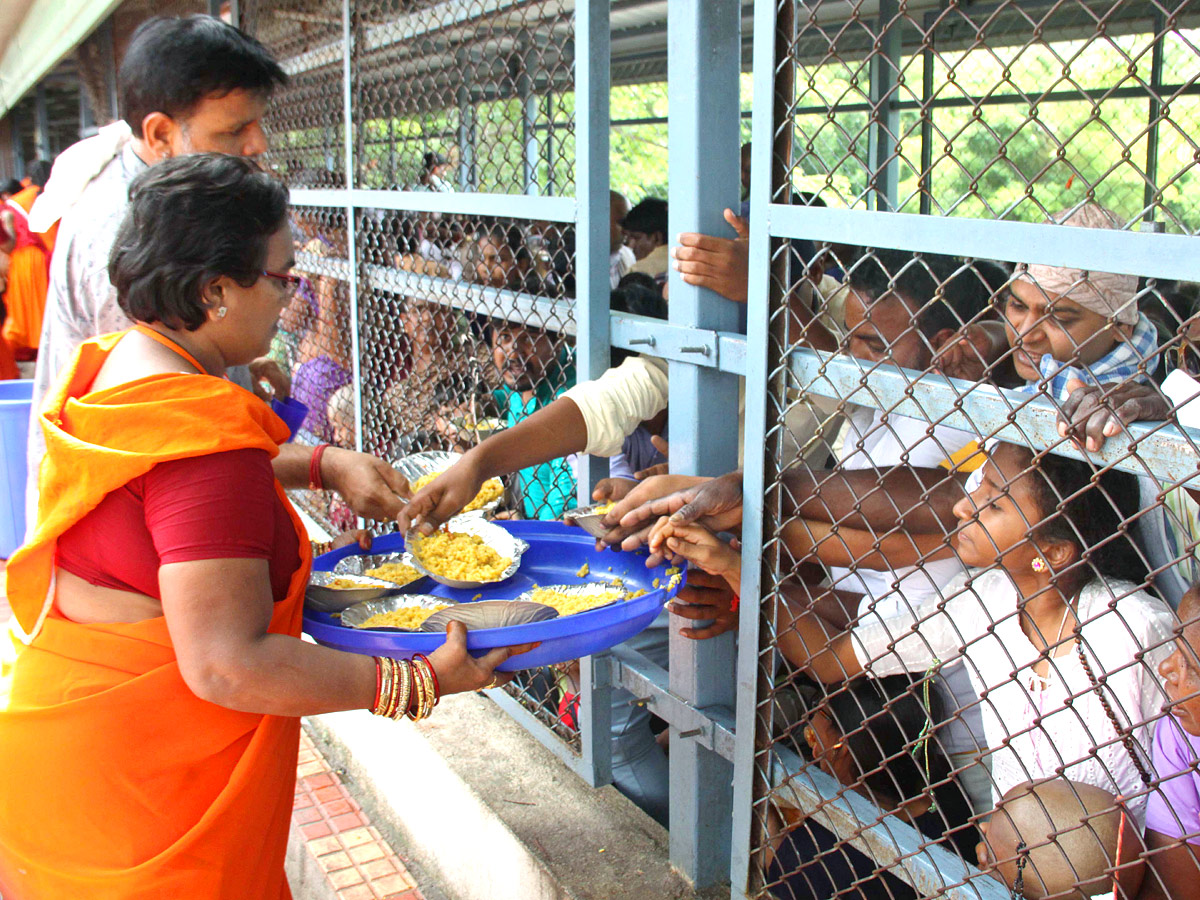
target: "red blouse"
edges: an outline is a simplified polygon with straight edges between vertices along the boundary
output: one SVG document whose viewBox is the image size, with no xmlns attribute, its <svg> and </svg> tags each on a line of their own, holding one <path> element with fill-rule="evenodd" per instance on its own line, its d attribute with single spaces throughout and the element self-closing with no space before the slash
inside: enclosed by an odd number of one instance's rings
<svg viewBox="0 0 1200 900">
<path fill-rule="evenodd" d="M 292 576 L 299 565 L 299 540 L 289 515 L 275 491 L 275 480 L 270 458 L 265 450 L 245 449 L 162 463 L 106 496 L 100 504 L 59 538 L 57 565 L 94 585 L 139 593 L 161 600 L 157 570 L 164 564 L 187 561 L 230 558 L 268 558 L 272 593 L 276 603 L 285 597 Z"/>
</svg>

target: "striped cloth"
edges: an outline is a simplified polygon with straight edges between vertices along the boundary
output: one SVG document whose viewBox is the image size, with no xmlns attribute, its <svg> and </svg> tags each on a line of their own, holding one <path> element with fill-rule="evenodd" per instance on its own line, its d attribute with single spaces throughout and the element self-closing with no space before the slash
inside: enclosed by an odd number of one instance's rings
<svg viewBox="0 0 1200 900">
<path fill-rule="evenodd" d="M 1046 354 L 1040 358 L 1039 367 L 1042 377 L 1038 382 L 1028 382 L 1017 390 L 1027 393 L 1037 393 L 1044 390 L 1054 399 L 1065 401 L 1070 393 L 1066 387 L 1069 380 L 1076 379 L 1088 385 L 1115 384 L 1127 381 L 1147 381 L 1159 364 L 1157 349 L 1158 335 L 1154 326 L 1144 314 L 1140 313 L 1132 334 L 1127 341 L 1120 341 L 1105 355 L 1091 364 L 1083 365 L 1071 365 L 1063 363 Z"/>
</svg>

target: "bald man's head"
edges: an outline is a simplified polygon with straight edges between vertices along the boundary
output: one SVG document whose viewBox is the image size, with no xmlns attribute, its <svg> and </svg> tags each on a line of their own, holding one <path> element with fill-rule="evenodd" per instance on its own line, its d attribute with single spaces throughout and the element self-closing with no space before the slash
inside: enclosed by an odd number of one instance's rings
<svg viewBox="0 0 1200 900">
<path fill-rule="evenodd" d="M 1111 793 L 1095 786 L 1056 778 L 1041 782 L 1021 784 L 1007 792 L 983 828 L 985 840 L 978 845 L 979 864 L 1011 887 L 1021 878 L 1024 897 L 1036 900 L 1051 896 L 1065 900 L 1081 899 L 1111 889 L 1122 817 L 1126 816 L 1122 863 L 1136 859 L 1140 848 L 1138 828 Z M 1140 883 L 1140 864 L 1137 873 L 1122 874 L 1122 887 L 1136 893 L 1137 884 L 1130 887 L 1132 876 Z"/>
</svg>

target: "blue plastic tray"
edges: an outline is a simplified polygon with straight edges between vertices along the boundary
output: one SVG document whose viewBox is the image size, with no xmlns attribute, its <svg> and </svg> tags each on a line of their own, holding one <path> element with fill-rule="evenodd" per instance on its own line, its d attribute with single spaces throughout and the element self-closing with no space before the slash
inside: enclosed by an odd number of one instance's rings
<svg viewBox="0 0 1200 900">
<path fill-rule="evenodd" d="M 514 577 L 493 587 L 465 591 L 436 584 L 426 592 L 465 603 L 477 599 L 512 599 L 535 585 L 594 583 L 620 576 L 627 590 L 646 589 L 647 595 L 578 614 L 525 625 L 469 631 L 467 647 L 478 656 L 495 647 L 538 641 L 542 644 L 530 652 L 513 657 L 500 666 L 499 671 L 514 671 L 559 663 L 602 651 L 635 636 L 655 619 L 666 601 L 675 596 L 685 579 L 667 591 L 669 564 L 647 569 L 645 551 L 630 552 L 596 551 L 594 539 L 581 530 L 558 522 L 498 521 L 499 525 L 530 544 Z M 407 658 L 417 652 L 428 654 L 445 643 L 443 634 L 372 631 L 345 627 L 326 613 L 305 609 L 304 630 L 321 644 L 349 652 Z M 331 570 L 340 559 L 362 550 L 355 545 L 322 555 L 313 561 L 315 570 Z M 375 538 L 371 553 L 403 551 L 403 535 L 395 534 Z M 585 578 L 576 575 L 586 561 L 591 571 Z M 656 577 L 663 587 L 652 587 Z"/>
</svg>

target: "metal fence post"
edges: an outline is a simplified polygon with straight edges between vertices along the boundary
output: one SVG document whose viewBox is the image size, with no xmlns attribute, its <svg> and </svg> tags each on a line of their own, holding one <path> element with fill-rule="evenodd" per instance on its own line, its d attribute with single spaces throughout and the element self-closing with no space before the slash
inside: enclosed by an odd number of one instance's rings
<svg viewBox="0 0 1200 900">
<path fill-rule="evenodd" d="M 578 0 L 575 11 L 576 148 L 577 296 L 575 301 L 577 378 L 580 382 L 597 378 L 609 365 L 609 108 L 610 62 L 609 7 L 605 0 Z M 584 775 L 593 786 L 611 782 L 611 683 L 607 657 L 583 659 L 580 715 Z M 579 503 L 589 504 L 592 487 L 598 479 L 607 476 L 607 459 L 581 454 L 577 471 Z"/>
<path fill-rule="evenodd" d="M 876 24 L 876 39 L 880 41 L 880 49 L 870 60 L 870 100 L 873 108 L 869 142 L 869 158 L 875 196 L 875 209 L 883 211 L 896 209 L 898 186 L 898 161 L 896 157 L 896 136 L 899 130 L 899 111 L 895 97 L 901 50 L 901 24 L 896 0 L 880 0 Z"/>
<path fill-rule="evenodd" d="M 362 380 L 360 350 L 359 295 L 359 259 L 357 251 L 357 225 L 354 205 L 348 199 L 346 205 L 349 270 L 349 289 L 351 336 L 351 359 L 355 401 L 355 448 L 361 452 L 363 446 L 362 403 Z M 354 149 L 356 145 L 352 85 L 354 44 L 351 14 L 351 0 L 343 0 L 343 68 L 344 162 L 345 183 L 347 188 L 347 199 L 353 195 L 349 192 L 357 186 Z"/>
<path fill-rule="evenodd" d="M 671 2 L 668 13 L 669 191 L 669 242 L 683 230 L 732 237 L 721 213 L 726 206 L 736 208 L 739 194 L 739 142 L 740 4 L 735 0 L 712 0 L 702 3 Z M 700 887 L 725 879 L 728 873 L 732 770 L 728 762 L 671 728 L 670 841 L 672 863 Z M 738 379 L 706 367 L 670 362 L 670 470 L 681 473 L 716 475 L 736 467 Z M 734 642 L 732 633 L 697 643 L 681 637 L 677 620 L 670 629 L 670 684 L 672 692 L 697 706 L 733 705 Z M 725 331 L 738 330 L 738 307 L 710 291 L 688 286 L 672 271 L 670 275 L 670 324 Z"/>
</svg>

